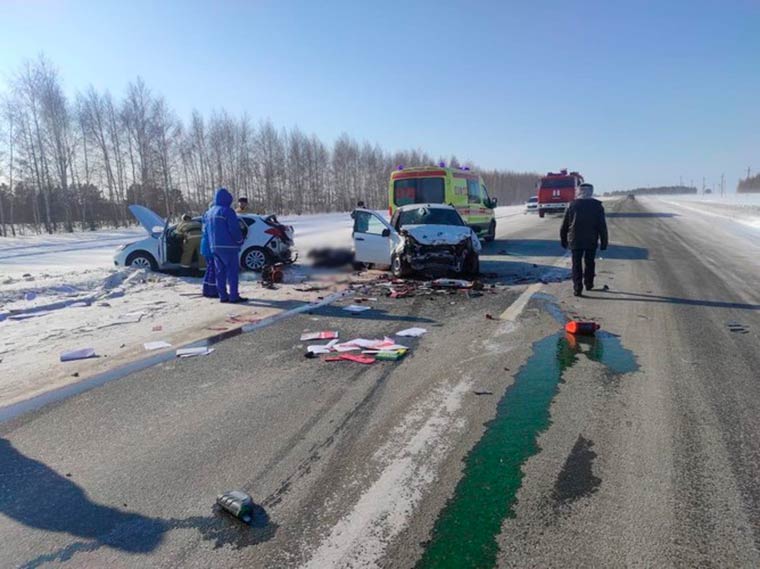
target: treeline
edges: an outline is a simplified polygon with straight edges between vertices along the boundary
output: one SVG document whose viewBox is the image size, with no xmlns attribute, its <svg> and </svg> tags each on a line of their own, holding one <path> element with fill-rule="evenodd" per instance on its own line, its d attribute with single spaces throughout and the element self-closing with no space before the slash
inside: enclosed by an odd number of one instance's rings
<svg viewBox="0 0 760 569">
<path fill-rule="evenodd" d="M 646 187 L 627 190 L 616 191 L 605 193 L 605 195 L 616 196 L 632 194 L 639 195 L 665 195 L 688 194 L 697 194 L 697 188 L 692 186 L 682 186 L 678 185 L 676 186 Z"/>
<path fill-rule="evenodd" d="M 140 78 L 129 84 L 120 100 L 92 87 L 70 99 L 64 93 L 57 69 L 42 55 L 36 60 L 25 64 L 9 79 L 0 114 L 0 235 L 14 234 L 16 225 L 29 225 L 37 231 L 51 232 L 133 223 L 126 206 L 133 203 L 143 204 L 163 215 L 203 211 L 217 187 L 225 186 L 236 196 L 247 195 L 255 211 L 281 213 L 307 213 L 349 210 L 359 199 L 376 208 L 386 208 L 389 172 L 400 163 L 406 166 L 431 165 L 441 161 L 420 150 L 391 153 L 375 145 L 343 135 L 329 146 L 314 135 L 308 135 L 296 128 L 279 130 L 269 121 L 254 122 L 246 115 L 235 117 L 222 110 L 205 117 L 197 111 L 186 121 L 181 120 L 163 97 L 152 92 Z M 519 203 L 532 193 L 538 174 L 494 170 L 483 173 L 492 196 L 502 204 Z M 456 157 L 442 160 L 458 166 Z"/>
<path fill-rule="evenodd" d="M 737 186 L 737 193 L 760 193 L 760 174 L 740 180 Z"/>
</svg>

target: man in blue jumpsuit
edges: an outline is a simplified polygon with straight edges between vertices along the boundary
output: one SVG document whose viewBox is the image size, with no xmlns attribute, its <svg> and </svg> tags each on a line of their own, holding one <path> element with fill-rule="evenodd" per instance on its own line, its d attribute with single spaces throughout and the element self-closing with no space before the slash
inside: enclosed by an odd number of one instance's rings
<svg viewBox="0 0 760 569">
<path fill-rule="evenodd" d="M 239 251 L 243 241 L 243 237 L 237 215 L 231 207 L 233 199 L 229 191 L 224 188 L 219 188 L 215 194 L 214 206 L 209 209 L 205 216 L 208 229 L 208 236 L 210 248 L 213 254 L 216 273 L 216 281 L 219 298 L 222 303 L 239 303 L 247 300 L 239 295 L 238 289 L 239 279 Z M 229 293 L 226 287 L 229 283 Z"/>
</svg>

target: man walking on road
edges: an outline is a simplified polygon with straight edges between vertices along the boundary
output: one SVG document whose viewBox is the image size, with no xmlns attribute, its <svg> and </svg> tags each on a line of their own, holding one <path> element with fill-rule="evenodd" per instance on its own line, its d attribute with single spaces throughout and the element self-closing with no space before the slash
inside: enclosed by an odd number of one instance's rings
<svg viewBox="0 0 760 569">
<path fill-rule="evenodd" d="M 219 188 L 215 194 L 214 206 L 209 209 L 205 216 L 208 227 L 208 236 L 210 248 L 213 254 L 216 273 L 217 290 L 220 302 L 225 303 L 229 302 L 234 303 L 244 302 L 248 299 L 240 297 L 238 293 L 239 251 L 243 241 L 243 237 L 238 217 L 231 206 L 233 199 L 229 191 L 224 188 Z M 226 288 L 229 282 L 229 294 Z"/>
<path fill-rule="evenodd" d="M 593 185 L 585 183 L 579 187 L 575 199 L 566 210 L 560 232 L 560 237 L 563 249 L 571 248 L 572 254 L 572 277 L 575 296 L 582 296 L 583 284 L 587 290 L 592 290 L 594 286 L 596 249 L 606 250 L 608 243 L 608 235 L 604 208 L 601 202 L 593 198 Z"/>
</svg>

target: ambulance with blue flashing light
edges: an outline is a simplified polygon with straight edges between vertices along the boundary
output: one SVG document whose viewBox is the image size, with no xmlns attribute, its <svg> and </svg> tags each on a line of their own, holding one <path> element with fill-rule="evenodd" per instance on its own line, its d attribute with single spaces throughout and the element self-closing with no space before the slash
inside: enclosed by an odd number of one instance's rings
<svg viewBox="0 0 760 569">
<path fill-rule="evenodd" d="M 497 203 L 496 198 L 491 198 L 481 176 L 466 167 L 460 168 L 446 167 L 443 162 L 436 166 L 405 168 L 401 166 L 391 173 L 389 185 L 389 213 L 391 217 L 398 207 L 413 204 L 447 204 L 453 206 L 468 225 L 473 228 L 478 236 L 485 241 L 491 241 L 495 238 L 496 226 L 494 210 Z"/>
</svg>

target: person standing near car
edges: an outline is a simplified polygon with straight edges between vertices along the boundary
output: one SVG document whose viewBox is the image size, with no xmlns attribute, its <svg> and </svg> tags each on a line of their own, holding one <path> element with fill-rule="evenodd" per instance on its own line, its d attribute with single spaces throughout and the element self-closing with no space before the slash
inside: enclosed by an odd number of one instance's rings
<svg viewBox="0 0 760 569">
<path fill-rule="evenodd" d="M 205 261 L 206 270 L 204 274 L 202 289 L 203 296 L 209 298 L 219 298 L 216 280 L 215 261 L 210 247 L 209 228 L 209 223 L 205 214 L 202 218 L 202 228 L 200 248 L 200 253 Z M 213 202 L 210 202 L 209 209 L 213 206 Z"/>
<path fill-rule="evenodd" d="M 242 196 L 238 199 L 238 204 L 235 212 L 239 214 L 246 213 L 251 213 L 248 197 Z"/>
<path fill-rule="evenodd" d="M 216 273 L 217 292 L 221 303 L 239 303 L 247 300 L 239 295 L 239 251 L 243 241 L 243 236 L 237 215 L 231 206 L 233 198 L 229 191 L 224 188 L 219 188 L 216 192 L 214 200 L 214 206 L 209 209 L 205 215 L 208 227 L 208 236 L 210 249 L 213 254 Z"/>
<path fill-rule="evenodd" d="M 175 227 L 174 232 L 176 236 L 182 242 L 182 253 L 180 262 L 181 272 L 182 276 L 189 276 L 190 274 L 193 258 L 197 256 L 198 266 L 202 270 L 204 263 L 204 259 L 199 253 L 202 224 L 198 221 L 194 221 L 189 214 L 184 214 L 181 219 L 181 222 Z"/>
<path fill-rule="evenodd" d="M 583 286 L 588 290 L 592 290 L 594 286 L 595 268 L 595 259 L 597 247 L 606 251 L 608 244 L 608 234 L 603 203 L 593 198 L 593 184 L 583 183 L 577 191 L 576 198 L 568 207 L 565 213 L 560 232 L 561 246 L 572 251 L 572 279 L 575 296 L 582 296 Z"/>
</svg>

